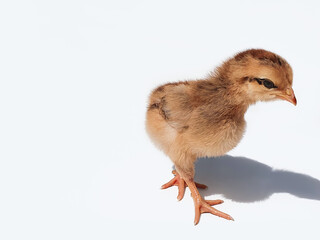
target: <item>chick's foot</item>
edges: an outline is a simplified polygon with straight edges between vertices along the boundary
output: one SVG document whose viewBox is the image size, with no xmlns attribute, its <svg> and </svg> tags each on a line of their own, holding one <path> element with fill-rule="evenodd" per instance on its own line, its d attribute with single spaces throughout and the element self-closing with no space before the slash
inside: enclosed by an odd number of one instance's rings
<svg viewBox="0 0 320 240">
<path fill-rule="evenodd" d="M 200 199 L 199 201 L 194 199 L 195 205 L 195 215 L 194 224 L 196 225 L 199 223 L 200 219 L 200 215 L 203 213 L 210 213 L 219 217 L 224 218 L 228 220 L 234 220 L 231 216 L 212 207 L 211 206 L 223 203 L 223 200 L 210 200 Z"/>
<path fill-rule="evenodd" d="M 200 215 L 203 213 L 210 213 L 217 216 L 224 218 L 228 220 L 234 220 L 231 216 L 216 209 L 211 206 L 223 203 L 223 200 L 206 200 L 202 198 L 197 188 L 195 183 L 191 180 L 187 180 L 185 181 L 189 188 L 191 192 L 191 195 L 194 201 L 195 209 L 195 215 L 194 224 L 196 225 L 198 224 L 200 219 Z"/>
<path fill-rule="evenodd" d="M 185 182 L 180 176 L 176 170 L 174 170 L 171 172 L 175 175 L 173 179 L 172 179 L 168 182 L 160 187 L 162 188 L 160 189 L 166 189 L 173 186 L 178 186 L 178 194 L 177 199 L 180 201 L 184 197 L 185 189 L 187 186 Z M 197 187 L 201 189 L 206 189 L 207 187 L 206 185 L 198 183 L 195 182 L 196 187 Z"/>
</svg>

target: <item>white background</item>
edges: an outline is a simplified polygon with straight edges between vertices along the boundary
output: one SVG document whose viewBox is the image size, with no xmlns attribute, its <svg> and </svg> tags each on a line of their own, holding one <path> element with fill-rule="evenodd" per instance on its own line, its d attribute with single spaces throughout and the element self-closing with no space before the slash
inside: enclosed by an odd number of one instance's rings
<svg viewBox="0 0 320 240">
<path fill-rule="evenodd" d="M 319 70 L 320 66 L 320 4 L 314 1 L 111 1 L 0 1 L 0 239 L 271 239 L 314 239 L 319 236 L 320 192 L 319 136 L 320 132 Z M 247 131 L 242 141 L 228 156 L 216 159 L 202 159 L 197 163 L 196 180 L 208 185 L 210 189 L 200 192 L 208 199 L 223 199 L 225 203 L 216 207 L 234 217 L 234 223 L 208 214 L 202 215 L 199 225 L 193 226 L 194 208 L 188 188 L 183 201 L 176 202 L 177 189 L 160 190 L 160 186 L 171 178 L 172 163 L 164 154 L 157 150 L 149 140 L 143 128 L 148 94 L 156 86 L 166 82 L 204 77 L 225 59 L 246 48 L 264 48 L 280 54 L 292 65 L 294 72 L 294 88 L 298 102 L 296 107 L 286 102 L 257 103 L 246 113 Z"/>
</svg>

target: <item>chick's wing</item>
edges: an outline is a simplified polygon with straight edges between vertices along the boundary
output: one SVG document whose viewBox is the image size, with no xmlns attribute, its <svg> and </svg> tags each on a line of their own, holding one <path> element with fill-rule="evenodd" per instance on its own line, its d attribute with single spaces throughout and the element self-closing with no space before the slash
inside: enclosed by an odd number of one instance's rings
<svg viewBox="0 0 320 240">
<path fill-rule="evenodd" d="M 167 90 L 165 94 L 161 99 L 160 105 L 159 112 L 168 123 L 171 126 L 180 132 L 188 128 L 188 121 L 192 115 L 193 109 L 191 102 L 191 98 L 188 92 L 187 86 L 181 84 L 181 85 L 171 87 Z"/>
</svg>

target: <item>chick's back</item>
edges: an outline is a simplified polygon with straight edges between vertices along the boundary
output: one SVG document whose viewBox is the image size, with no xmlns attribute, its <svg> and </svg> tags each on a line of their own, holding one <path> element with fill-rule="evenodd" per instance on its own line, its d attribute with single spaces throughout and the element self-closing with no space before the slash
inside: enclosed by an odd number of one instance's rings
<svg viewBox="0 0 320 240">
<path fill-rule="evenodd" d="M 156 145 L 166 152 L 168 152 L 169 146 L 173 144 L 178 134 L 181 133 L 188 128 L 187 125 L 193 110 L 191 106 L 190 96 L 189 92 L 190 84 L 189 82 L 180 82 L 178 83 L 169 83 L 156 88 L 151 94 L 149 100 L 146 122 L 146 128 L 151 138 Z"/>
<path fill-rule="evenodd" d="M 221 155 L 235 147 L 240 140 L 245 127 L 245 123 L 244 119 L 234 119 L 235 114 L 230 114 L 230 112 L 238 111 L 229 107 L 224 100 L 224 94 L 225 87 L 222 87 L 217 83 L 198 80 L 199 81 L 191 81 L 165 84 L 155 89 L 150 95 L 146 125 L 147 131 L 155 144 L 167 154 L 170 155 L 170 150 L 184 152 L 188 152 L 198 157 L 203 156 L 216 156 Z"/>
</svg>

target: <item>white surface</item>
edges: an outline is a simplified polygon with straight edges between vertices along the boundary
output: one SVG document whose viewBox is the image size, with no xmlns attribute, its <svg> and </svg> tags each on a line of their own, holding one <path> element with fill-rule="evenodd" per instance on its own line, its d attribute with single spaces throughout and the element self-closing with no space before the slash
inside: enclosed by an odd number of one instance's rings
<svg viewBox="0 0 320 240">
<path fill-rule="evenodd" d="M 0 5 L 0 188 L 0 239 L 236 239 L 315 239 L 318 235 L 318 220 L 320 212 L 320 166 L 319 162 L 320 84 L 319 75 L 320 57 L 319 2 L 310 1 L 205 1 L 2 1 Z M 242 142 L 225 158 L 198 161 L 196 179 L 210 187 L 201 193 L 208 199 L 222 198 L 226 202 L 216 207 L 232 215 L 236 221 L 227 221 L 208 214 L 202 216 L 199 225 L 193 226 L 194 206 L 188 189 L 182 202 L 176 201 L 177 189 L 160 190 L 160 186 L 171 178 L 172 162 L 152 145 L 143 129 L 147 97 L 152 88 L 165 82 L 204 77 L 223 60 L 237 52 L 252 47 L 271 50 L 286 58 L 294 69 L 294 88 L 298 101 L 297 108 L 285 102 L 260 103 L 250 108 L 246 115 L 248 128 Z"/>
</svg>

